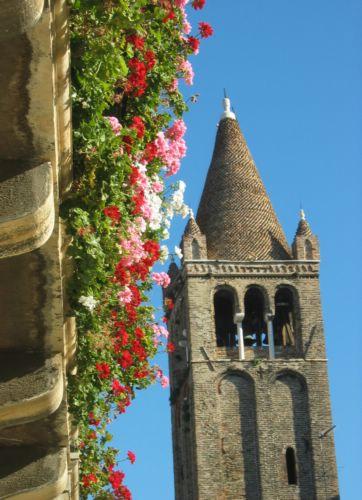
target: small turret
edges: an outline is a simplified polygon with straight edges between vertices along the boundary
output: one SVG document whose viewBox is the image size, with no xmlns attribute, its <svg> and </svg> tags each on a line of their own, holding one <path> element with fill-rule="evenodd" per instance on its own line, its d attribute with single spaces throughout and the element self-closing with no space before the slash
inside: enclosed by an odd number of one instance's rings
<svg viewBox="0 0 362 500">
<path fill-rule="evenodd" d="M 314 235 L 306 219 L 305 214 L 303 208 L 300 211 L 300 218 L 295 237 L 292 246 L 293 253 L 293 257 L 297 260 L 320 260 L 319 244 L 317 236 Z"/>
<path fill-rule="evenodd" d="M 205 236 L 201 233 L 200 229 L 195 220 L 192 214 L 186 226 L 182 240 L 181 245 L 184 260 L 198 260 L 207 259 L 207 255 L 206 240 Z"/>
</svg>

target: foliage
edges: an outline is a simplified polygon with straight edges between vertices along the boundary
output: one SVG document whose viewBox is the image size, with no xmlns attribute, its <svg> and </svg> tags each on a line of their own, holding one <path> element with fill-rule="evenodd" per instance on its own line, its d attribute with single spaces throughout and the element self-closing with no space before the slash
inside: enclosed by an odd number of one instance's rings
<svg viewBox="0 0 362 500">
<path fill-rule="evenodd" d="M 184 9 L 187 0 L 72 0 L 71 7 L 72 90 L 74 142 L 74 180 L 72 192 L 62 207 L 62 214 L 72 239 L 69 251 L 73 261 L 74 271 L 69 288 L 70 303 L 76 317 L 78 337 L 77 372 L 69 378 L 69 397 L 70 411 L 79 430 L 79 440 L 74 444 L 80 451 L 81 498 L 132 498 L 123 482 L 124 474 L 117 467 L 117 450 L 109 444 L 112 438 L 106 426 L 132 402 L 135 389 L 144 388 L 157 379 L 166 387 L 168 379 L 157 366 L 151 366 L 150 361 L 169 334 L 164 327 L 154 323 L 153 308 L 147 304 L 147 293 L 152 285 L 152 279 L 162 286 L 167 287 L 168 276 L 163 273 L 151 273 L 152 265 L 166 253 L 159 243 L 165 237 L 172 217 L 175 213 L 188 214 L 182 199 L 184 186 L 181 182 L 171 187 L 167 197 L 164 178 L 176 174 L 186 150 L 183 138 L 185 127 L 181 117 L 187 108 L 182 95 L 177 88 L 177 78 L 183 78 L 191 84 L 193 73 L 187 56 L 198 51 L 198 38 L 184 35 L 190 30 Z M 200 37 L 210 36 L 210 26 L 201 25 Z M 201 9 L 205 2 L 194 2 L 194 8 Z M 133 463 L 136 457 L 130 451 L 127 458 Z"/>
</svg>

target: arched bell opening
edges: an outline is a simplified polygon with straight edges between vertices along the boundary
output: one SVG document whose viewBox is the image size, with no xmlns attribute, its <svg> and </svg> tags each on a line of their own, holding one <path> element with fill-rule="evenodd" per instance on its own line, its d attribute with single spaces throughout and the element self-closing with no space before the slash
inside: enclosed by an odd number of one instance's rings
<svg viewBox="0 0 362 500">
<path fill-rule="evenodd" d="M 245 316 L 242 325 L 243 329 L 244 343 L 245 346 L 256 346 L 260 347 L 268 345 L 267 325 L 264 319 L 265 309 L 265 302 L 262 290 L 256 287 L 252 287 L 246 292 L 244 300 Z"/>
<path fill-rule="evenodd" d="M 215 327 L 217 346 L 220 347 L 236 347 L 236 324 L 234 323 L 235 303 L 235 296 L 232 290 L 222 288 L 217 291 L 214 296 L 214 307 Z"/>
<path fill-rule="evenodd" d="M 295 336 L 295 324 L 294 303 L 293 292 L 287 287 L 280 287 L 276 293 L 275 298 L 274 335 L 274 342 L 275 346 L 295 346 L 296 341 Z"/>
</svg>

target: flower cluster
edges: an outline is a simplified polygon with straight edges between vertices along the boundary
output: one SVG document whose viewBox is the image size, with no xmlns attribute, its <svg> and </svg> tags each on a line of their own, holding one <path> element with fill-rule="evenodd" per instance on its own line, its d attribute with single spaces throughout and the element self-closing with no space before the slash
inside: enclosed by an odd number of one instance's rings
<svg viewBox="0 0 362 500">
<path fill-rule="evenodd" d="M 74 160 L 75 180 L 72 192 L 61 209 L 72 238 L 69 252 L 74 264 L 74 274 L 69 286 L 69 298 L 76 317 L 78 337 L 77 374 L 69 377 L 69 394 L 70 410 L 79 430 L 79 439 L 72 444 L 79 447 L 81 497 L 131 499 L 131 494 L 125 484 L 125 475 L 117 463 L 117 450 L 112 447 L 108 426 L 114 418 L 125 412 L 134 399 L 135 391 L 157 381 L 164 387 L 169 386 L 168 378 L 160 368 L 150 363 L 158 349 L 172 353 L 175 347 L 165 326 L 155 323 L 154 309 L 147 304 L 147 292 L 154 283 L 166 289 L 171 281 L 166 272 L 153 272 L 153 265 L 168 258 L 169 250 L 159 242 L 167 237 L 172 218 L 178 213 L 185 218 L 190 211 L 184 202 L 185 184 L 181 181 L 172 184 L 170 177 L 179 171 L 181 162 L 186 153 L 185 124 L 181 117 L 187 107 L 177 85 L 180 77 L 192 85 L 194 74 L 187 56 L 197 52 L 200 39 L 210 36 L 212 29 L 200 22 L 197 36 L 193 37 L 186 12 L 187 0 L 162 0 L 146 3 L 136 0 L 125 0 L 120 7 L 114 2 L 94 1 L 90 2 L 74 2 L 71 13 L 72 41 L 74 141 Z M 205 0 L 193 0 L 192 5 L 196 11 L 204 7 Z M 129 450 L 125 458 L 133 465 L 136 456 Z M 165 321 L 173 309 L 173 302 L 169 298 Z M 175 248 L 175 255 L 182 259 L 181 249 Z"/>
</svg>

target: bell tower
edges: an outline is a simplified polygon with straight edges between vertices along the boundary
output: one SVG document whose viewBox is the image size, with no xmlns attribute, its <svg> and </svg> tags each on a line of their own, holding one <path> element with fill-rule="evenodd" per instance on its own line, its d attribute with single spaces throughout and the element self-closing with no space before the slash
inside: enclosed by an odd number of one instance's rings
<svg viewBox="0 0 362 500">
<path fill-rule="evenodd" d="M 174 263 L 170 268 L 171 283 L 165 295 L 173 300 L 175 305 L 168 315 L 170 333 L 177 350 L 170 355 L 171 403 L 176 500 L 288 500 L 339 499 L 333 436 L 319 286 L 319 244 L 302 212 L 292 247 L 287 242 L 234 114 L 230 110 L 230 103 L 227 97 L 224 101 L 224 112 L 219 123 L 213 154 L 196 217 L 189 220 L 182 239 L 183 260 L 179 269 Z"/>
</svg>

